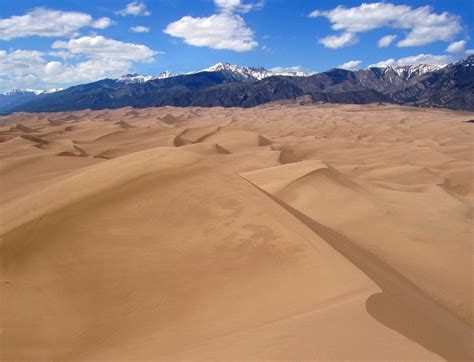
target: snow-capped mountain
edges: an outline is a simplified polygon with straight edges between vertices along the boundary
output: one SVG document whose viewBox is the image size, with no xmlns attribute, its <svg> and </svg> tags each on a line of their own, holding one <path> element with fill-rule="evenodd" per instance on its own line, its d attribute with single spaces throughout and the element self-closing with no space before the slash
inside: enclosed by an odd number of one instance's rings
<svg viewBox="0 0 474 362">
<path fill-rule="evenodd" d="M 401 78 L 407 80 L 417 77 L 424 74 L 434 72 L 446 67 L 446 65 L 419 64 L 414 65 L 398 66 L 393 67 L 388 65 L 380 67 L 369 67 L 372 68 L 378 68 L 385 72 L 393 71 L 395 73 Z"/>
<path fill-rule="evenodd" d="M 227 63 L 218 63 L 210 67 L 195 73 L 206 72 L 217 72 L 222 71 L 231 73 L 238 79 L 242 81 L 251 81 L 264 79 L 264 78 L 275 75 L 270 71 L 262 67 L 243 67 Z"/>
<path fill-rule="evenodd" d="M 380 66 L 370 66 L 365 69 L 361 69 L 354 72 L 355 76 L 364 86 L 383 93 L 389 93 L 396 92 L 413 84 L 432 73 L 440 70 L 446 67 L 445 65 L 440 65 L 418 64 L 419 65 L 395 66 L 386 65 Z"/>
<path fill-rule="evenodd" d="M 27 97 L 12 102 L 13 97 L 0 94 L 0 112 L 30 111 L 35 112 L 65 111 L 88 108 L 101 109 L 131 106 L 140 107 L 165 106 L 197 106 L 250 107 L 269 102 L 296 98 L 302 96 L 307 96 L 316 102 L 357 103 L 390 102 L 409 105 L 437 107 L 474 111 L 473 87 L 474 81 L 474 55 L 462 60 L 446 66 L 426 65 L 371 67 L 354 71 L 335 69 L 315 74 L 310 77 L 295 76 L 265 78 L 285 72 L 301 70 L 296 68 L 267 70 L 263 68 L 250 68 L 220 63 L 201 71 L 184 74 L 160 81 L 156 80 L 153 87 L 145 86 L 146 82 L 159 78 L 170 78 L 170 73 L 154 76 L 141 76 L 134 74 L 122 77 L 122 82 L 115 80 L 114 87 L 110 87 L 111 80 L 107 79 L 77 86 L 45 96 L 37 96 L 33 93 L 17 93 Z"/>
<path fill-rule="evenodd" d="M 302 71 L 286 69 L 284 68 L 272 70 L 268 70 L 262 67 L 244 67 L 227 63 L 218 63 L 210 67 L 198 71 L 181 74 L 174 74 L 168 71 L 165 71 L 157 75 L 142 75 L 135 73 L 123 75 L 115 80 L 125 83 L 144 83 L 152 80 L 163 79 L 183 75 L 196 74 L 204 72 L 226 72 L 236 81 L 252 81 L 261 80 L 268 77 L 277 75 L 282 76 L 298 76 L 300 77 L 312 75 L 314 73 L 307 73 Z"/>
<path fill-rule="evenodd" d="M 428 73 L 435 72 L 447 66 L 445 65 L 439 65 L 421 64 L 416 65 L 411 65 L 395 67 L 394 69 L 397 74 L 405 79 L 409 79 Z"/>
<path fill-rule="evenodd" d="M 11 96 L 25 94 L 37 95 L 44 94 L 52 93 L 63 90 L 63 88 L 53 88 L 44 90 L 30 89 L 14 89 L 1 93 L 2 95 L 7 96 Z"/>
<path fill-rule="evenodd" d="M 64 90 L 64 88 L 52 88 L 50 89 L 44 90 L 39 94 L 45 94 L 54 93 Z"/>
<path fill-rule="evenodd" d="M 38 96 L 46 94 L 50 94 L 55 93 L 64 89 L 60 88 L 54 88 L 45 90 L 31 89 L 14 89 L 0 93 L 0 113 L 4 112 L 8 108 L 19 105 L 37 98 Z"/>
<path fill-rule="evenodd" d="M 11 90 L 3 92 L 2 95 L 6 96 L 10 96 L 24 94 L 40 95 L 43 91 L 42 90 L 28 89 L 11 89 Z"/>
<path fill-rule="evenodd" d="M 467 58 L 463 59 L 460 60 L 454 63 L 454 65 L 460 65 L 468 67 L 474 67 L 474 54 L 470 54 Z"/>
<path fill-rule="evenodd" d="M 210 67 L 198 71 L 181 74 L 174 74 L 168 71 L 165 71 L 157 75 L 140 75 L 136 73 L 123 75 L 116 80 L 125 83 L 144 83 L 152 80 L 169 78 L 179 75 L 183 75 L 196 74 L 204 72 L 225 72 L 237 81 L 244 82 L 261 80 L 268 77 L 275 76 L 308 77 L 317 73 L 311 72 L 306 72 L 301 70 L 288 68 L 276 68 L 269 70 L 262 67 L 247 67 L 226 63 L 218 63 Z M 395 74 L 403 80 L 408 80 L 424 74 L 433 72 L 443 68 L 447 65 L 417 64 L 419 65 L 395 66 L 396 67 L 387 65 L 378 67 L 374 66 L 370 66 L 366 69 L 371 69 L 378 68 L 383 74 L 387 73 L 387 76 L 390 77 L 390 73 Z"/>
<path fill-rule="evenodd" d="M 151 76 L 153 75 L 140 75 L 136 73 L 129 74 L 123 75 L 117 79 L 117 81 L 125 83 L 143 83 L 147 82 L 151 80 L 162 79 L 169 78 L 174 76 L 174 74 L 168 71 L 165 71 L 157 75 Z"/>
<path fill-rule="evenodd" d="M 0 93 L 0 113 L 4 112 L 8 108 L 19 105 L 32 100 L 43 94 L 54 93 L 62 89 L 53 88 L 53 89 L 44 90 L 30 89 L 14 89 Z"/>
<path fill-rule="evenodd" d="M 226 63 L 218 63 L 210 67 L 199 72 L 210 72 L 225 71 L 233 74 L 239 77 L 243 80 L 260 80 L 272 76 L 296 76 L 303 77 L 312 75 L 315 73 L 308 73 L 303 71 L 297 70 L 292 70 L 284 68 L 276 68 L 272 70 L 268 70 L 262 67 L 243 67 Z"/>
<path fill-rule="evenodd" d="M 307 77 L 316 74 L 315 72 L 306 72 L 298 70 L 294 70 L 282 69 L 280 70 L 276 69 L 272 69 L 271 71 L 272 75 L 284 76 L 303 77 Z"/>
</svg>

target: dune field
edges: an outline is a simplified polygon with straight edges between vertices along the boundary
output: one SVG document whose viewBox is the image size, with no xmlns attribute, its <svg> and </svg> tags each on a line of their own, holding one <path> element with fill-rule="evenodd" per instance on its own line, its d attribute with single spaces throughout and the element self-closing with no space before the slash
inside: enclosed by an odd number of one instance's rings
<svg viewBox="0 0 474 362">
<path fill-rule="evenodd" d="M 474 113 L 381 105 L 300 105 L 275 103 L 248 109 L 228 108 L 131 108 L 63 113 L 18 113 L 0 118 L 0 348 L 0 360 L 447 360 L 474 360 L 473 244 L 474 240 L 474 120 Z"/>
</svg>

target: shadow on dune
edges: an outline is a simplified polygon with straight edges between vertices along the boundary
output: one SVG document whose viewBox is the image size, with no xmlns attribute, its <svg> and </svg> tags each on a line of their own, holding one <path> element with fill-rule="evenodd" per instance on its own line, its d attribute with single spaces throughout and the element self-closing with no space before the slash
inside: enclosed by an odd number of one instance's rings
<svg viewBox="0 0 474 362">
<path fill-rule="evenodd" d="M 422 301 L 413 301 L 407 300 L 410 296 L 402 297 L 392 294 L 383 290 L 385 292 L 371 295 L 366 302 L 366 308 L 370 315 L 380 322 L 410 339 L 450 361 L 459 360 L 473 360 L 472 342 L 474 337 L 472 330 L 461 322 L 456 320 L 445 311 L 438 312 L 435 310 L 441 307 Z"/>
<path fill-rule="evenodd" d="M 306 225 L 354 264 L 378 285 L 384 292 L 371 295 L 366 302 L 366 309 L 371 316 L 387 327 L 399 333 L 449 361 L 460 360 L 474 360 L 474 354 L 472 344 L 474 333 L 473 329 L 467 324 L 436 303 L 405 278 L 373 256 L 355 246 L 351 240 L 334 230 L 319 223 L 257 186 L 252 184 L 267 195 Z"/>
</svg>

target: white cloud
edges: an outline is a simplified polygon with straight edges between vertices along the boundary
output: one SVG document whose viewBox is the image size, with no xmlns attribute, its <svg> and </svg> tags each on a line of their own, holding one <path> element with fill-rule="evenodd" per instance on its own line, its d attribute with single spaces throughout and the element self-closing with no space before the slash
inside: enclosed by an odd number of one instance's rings
<svg viewBox="0 0 474 362">
<path fill-rule="evenodd" d="M 393 66 L 391 67 L 397 66 L 397 61 L 393 58 L 388 58 L 390 59 L 383 60 L 373 64 L 369 65 L 369 69 L 371 67 L 376 67 Z"/>
<path fill-rule="evenodd" d="M 22 50 L 16 50 L 9 52 L 0 49 L 0 76 L 4 77 L 11 76 L 15 77 L 30 73 L 34 73 L 38 67 L 41 67 L 45 65 L 45 61 L 43 57 L 43 53 L 38 51 Z"/>
<path fill-rule="evenodd" d="M 115 78 L 130 71 L 131 67 L 131 63 L 123 60 L 107 59 L 91 59 L 86 61 L 70 65 L 57 62 L 50 62 L 45 66 L 45 71 L 49 71 L 43 79 L 43 82 L 47 82 L 53 80 L 55 84 L 66 85 L 81 83 L 94 81 L 106 78 Z"/>
<path fill-rule="evenodd" d="M 74 55 L 85 55 L 92 58 L 100 58 L 117 59 L 131 61 L 142 61 L 149 62 L 153 60 L 153 56 L 158 53 L 144 45 L 123 42 L 101 36 L 86 36 L 79 38 L 71 39 L 68 41 L 57 41 L 53 43 L 52 48 L 57 49 L 65 50 Z"/>
<path fill-rule="evenodd" d="M 58 51 L 49 51 L 48 54 L 49 56 L 64 59 L 62 60 L 66 60 L 71 59 L 75 57 L 75 55 L 70 53 L 70 52 L 62 50 Z"/>
<path fill-rule="evenodd" d="M 129 29 L 132 31 L 138 33 L 146 33 L 150 31 L 151 30 L 147 27 L 143 26 L 134 26 Z"/>
<path fill-rule="evenodd" d="M 339 6 L 329 11 L 324 11 L 316 10 L 309 14 L 310 17 L 326 17 L 332 24 L 332 29 L 355 33 L 368 31 L 379 28 L 388 28 L 409 30 L 407 36 L 396 44 L 400 47 L 417 46 L 429 44 L 436 41 L 449 41 L 462 30 L 461 21 L 459 16 L 445 12 L 438 14 L 433 12 L 432 6 L 423 6 L 415 9 L 407 5 L 396 5 L 389 3 L 379 2 L 370 4 L 364 3 L 357 7 L 347 8 L 343 6 Z"/>
<path fill-rule="evenodd" d="M 0 71 L 1 87 L 5 90 L 12 88 L 40 88 L 63 87 L 86 82 L 94 81 L 108 77 L 115 78 L 130 71 L 135 62 L 153 62 L 153 56 L 160 53 L 153 50 L 144 45 L 123 42 L 98 36 L 87 36 L 66 41 L 55 41 L 52 46 L 53 50 L 46 54 L 42 52 L 26 50 L 0 51 Z M 57 58 L 51 61 L 47 56 Z"/>
<path fill-rule="evenodd" d="M 453 61 L 453 57 L 446 55 L 442 55 L 422 54 L 418 55 L 400 58 L 397 62 L 397 64 L 402 66 L 404 65 L 421 64 L 444 65 L 449 63 Z"/>
<path fill-rule="evenodd" d="M 37 8 L 23 15 L 19 16 L 14 16 L 4 19 L 0 19 L 0 40 L 10 40 L 15 38 L 31 36 L 54 37 L 68 37 L 77 36 L 79 28 L 88 27 L 102 29 L 111 25 L 112 21 L 108 18 L 102 18 L 94 20 L 91 15 L 79 12 L 67 12 L 43 8 Z"/>
<path fill-rule="evenodd" d="M 37 51 L 21 50 L 17 50 L 9 52 L 0 51 L 0 79 L 2 79 L 0 91 L 8 90 L 14 88 L 38 88 L 45 89 L 54 87 L 75 85 L 74 84 L 94 81 L 105 78 L 115 78 L 125 73 L 129 73 L 133 62 L 127 60 L 104 58 L 91 59 L 73 64 L 64 63 L 57 61 L 48 61 L 43 53 Z"/>
<path fill-rule="evenodd" d="M 349 70 L 353 70 L 357 69 L 362 62 L 361 60 L 352 60 L 338 66 L 338 68 L 343 69 Z"/>
<path fill-rule="evenodd" d="M 381 47 L 386 47 L 390 46 L 392 42 L 396 39 L 397 36 L 395 35 L 387 35 L 379 39 L 377 43 L 378 47 L 383 48 Z"/>
<path fill-rule="evenodd" d="M 339 36 L 335 35 L 328 36 L 323 38 L 318 41 L 327 48 L 336 49 L 347 46 L 352 45 L 358 42 L 358 38 L 352 33 L 349 32 L 345 32 Z"/>
<path fill-rule="evenodd" d="M 110 18 L 104 17 L 103 17 L 93 22 L 92 27 L 99 29 L 104 29 L 108 27 L 113 24 L 113 22 Z"/>
<path fill-rule="evenodd" d="M 352 32 L 361 32 L 383 27 L 388 26 L 392 23 L 394 19 L 402 17 L 407 11 L 410 11 L 411 7 L 403 5 L 398 6 L 388 3 L 370 3 L 372 4 L 363 3 L 359 7 L 347 8 L 341 5 L 329 11 L 322 11 L 316 10 L 309 14 L 310 17 L 326 17 L 332 24 L 332 28 L 335 30 L 344 30 Z"/>
<path fill-rule="evenodd" d="M 130 15 L 137 16 L 147 16 L 151 15 L 151 12 L 147 10 L 147 8 L 145 4 L 140 2 L 135 1 L 130 3 L 122 10 L 116 12 L 116 14 L 124 16 Z"/>
<path fill-rule="evenodd" d="M 262 1 L 255 3 L 248 3 L 244 4 L 241 0 L 214 0 L 215 5 L 220 9 L 225 12 L 233 12 L 237 11 L 245 13 L 255 9 L 260 9 L 262 8 L 264 3 Z"/>
<path fill-rule="evenodd" d="M 245 22 L 241 16 L 234 14 L 223 12 L 223 13 L 211 15 L 210 17 L 196 17 L 186 16 L 177 21 L 171 23 L 165 28 L 164 32 L 175 37 L 182 38 L 186 44 L 201 47 L 207 47 L 215 49 L 223 49 L 232 50 L 240 52 L 252 50 L 259 45 L 254 39 L 254 35 L 253 30 L 246 26 Z"/>
<path fill-rule="evenodd" d="M 46 75 L 50 76 L 54 76 L 60 73 L 63 67 L 62 63 L 61 63 L 57 61 L 50 61 L 52 62 L 48 62 L 44 67 L 44 71 Z"/>
<path fill-rule="evenodd" d="M 446 52 L 450 53 L 459 54 L 464 53 L 465 51 L 466 40 L 461 40 L 459 41 L 450 43 L 448 47 L 446 48 Z"/>
<path fill-rule="evenodd" d="M 175 37 L 182 38 L 186 44 L 194 46 L 231 50 L 239 52 L 249 51 L 259 46 L 258 43 L 254 38 L 254 33 L 252 29 L 247 26 L 244 20 L 238 13 L 246 13 L 254 9 L 261 9 L 263 6 L 263 0 L 256 3 L 243 3 L 242 0 L 214 0 L 214 3 L 220 12 L 207 17 L 197 17 L 185 16 L 178 20 L 169 24 L 163 31 L 168 34 Z"/>
<path fill-rule="evenodd" d="M 369 67 L 394 66 L 392 67 L 399 66 L 403 66 L 421 64 L 440 65 L 444 65 L 449 63 L 454 60 L 452 56 L 448 55 L 417 54 L 419 55 L 404 57 L 397 60 L 392 58 L 381 61 L 375 64 L 370 65 Z"/>
</svg>

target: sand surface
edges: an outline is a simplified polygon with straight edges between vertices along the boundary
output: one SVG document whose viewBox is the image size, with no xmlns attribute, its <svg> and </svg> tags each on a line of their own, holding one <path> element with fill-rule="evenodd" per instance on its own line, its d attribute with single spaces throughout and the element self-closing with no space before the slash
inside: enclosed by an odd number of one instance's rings
<svg viewBox="0 0 474 362">
<path fill-rule="evenodd" d="M 474 114 L 384 105 L 311 105 L 271 104 L 250 109 L 155 108 L 30 114 L 19 113 L 0 118 L 0 360 L 350 360 L 473 360 L 474 314 L 473 284 L 474 124 L 464 122 L 474 118 Z"/>
</svg>

